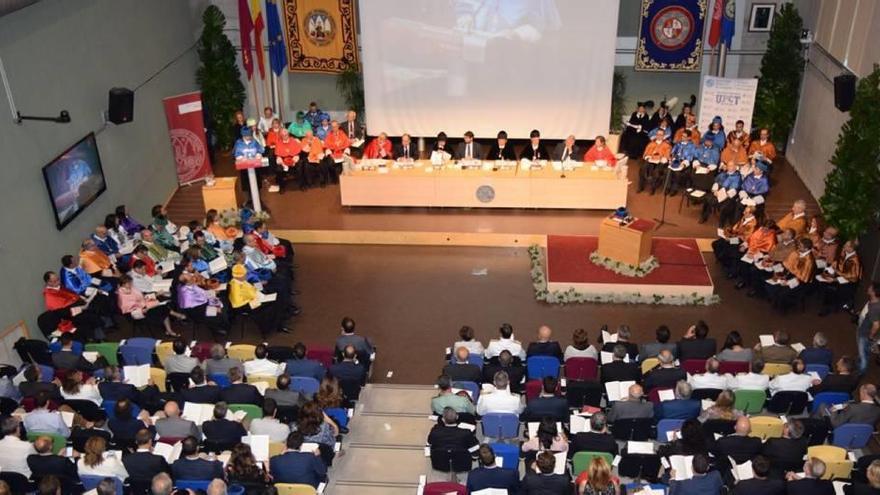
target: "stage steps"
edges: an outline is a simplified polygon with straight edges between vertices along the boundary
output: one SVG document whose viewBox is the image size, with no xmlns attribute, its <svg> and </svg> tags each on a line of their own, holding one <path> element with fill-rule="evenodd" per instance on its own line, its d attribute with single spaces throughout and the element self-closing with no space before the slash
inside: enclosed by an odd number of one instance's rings
<svg viewBox="0 0 880 495">
<path fill-rule="evenodd" d="M 368 384 L 362 391 L 349 426 L 350 432 L 345 436 L 339 453 L 329 474 L 331 480 L 323 493 L 330 495 L 338 495 L 354 493 L 369 495 L 410 495 L 416 493 L 421 475 L 427 475 L 432 482 L 429 458 L 424 457 L 424 446 L 433 423 L 429 420 L 431 399 L 437 392 L 432 386 L 418 385 Z"/>
</svg>

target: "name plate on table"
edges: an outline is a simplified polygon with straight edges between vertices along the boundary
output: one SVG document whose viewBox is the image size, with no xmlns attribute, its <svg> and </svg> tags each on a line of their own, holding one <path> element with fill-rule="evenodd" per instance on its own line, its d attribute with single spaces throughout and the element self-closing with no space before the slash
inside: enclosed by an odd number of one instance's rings
<svg viewBox="0 0 880 495">
<path fill-rule="evenodd" d="M 391 162 L 390 160 L 378 159 L 365 159 L 360 162 L 359 166 L 360 170 L 375 170 L 381 167 L 387 167 Z"/>
<path fill-rule="evenodd" d="M 463 169 L 477 169 L 482 167 L 482 161 L 474 159 L 464 159 L 458 161 L 458 165 Z"/>
<path fill-rule="evenodd" d="M 236 160 L 235 162 L 235 166 L 237 170 L 245 170 L 255 168 L 259 168 L 263 167 L 268 166 L 268 158 L 254 158 L 250 159 Z"/>
</svg>

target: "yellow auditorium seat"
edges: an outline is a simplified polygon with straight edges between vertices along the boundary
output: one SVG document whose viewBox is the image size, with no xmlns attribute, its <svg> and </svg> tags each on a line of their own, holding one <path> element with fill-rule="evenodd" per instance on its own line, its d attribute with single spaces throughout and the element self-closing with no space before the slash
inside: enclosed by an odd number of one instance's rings
<svg viewBox="0 0 880 495">
<path fill-rule="evenodd" d="M 770 438 L 775 438 L 782 437 L 783 433 L 783 422 L 779 417 L 765 416 L 755 416 L 751 418 L 751 431 L 750 436 L 760 438 L 763 440 Z"/>
</svg>

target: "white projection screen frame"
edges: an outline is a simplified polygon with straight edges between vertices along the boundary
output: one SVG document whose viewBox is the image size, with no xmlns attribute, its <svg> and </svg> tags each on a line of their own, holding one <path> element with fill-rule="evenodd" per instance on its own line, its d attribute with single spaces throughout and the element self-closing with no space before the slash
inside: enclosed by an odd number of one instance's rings
<svg viewBox="0 0 880 495">
<path fill-rule="evenodd" d="M 560 139 L 572 134 L 586 139 L 608 132 L 619 4 L 617 0 L 370 0 L 359 2 L 367 126 L 370 134 L 433 136 L 442 130 L 451 136 L 460 136 L 469 129 L 478 137 L 493 137 L 504 128 L 511 138 L 525 138 L 537 127 L 545 138 Z"/>
</svg>

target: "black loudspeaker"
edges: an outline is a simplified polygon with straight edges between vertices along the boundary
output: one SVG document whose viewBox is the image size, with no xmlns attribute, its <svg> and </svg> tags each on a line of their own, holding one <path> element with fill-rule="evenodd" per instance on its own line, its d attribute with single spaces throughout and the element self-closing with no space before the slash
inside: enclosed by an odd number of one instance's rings
<svg viewBox="0 0 880 495">
<path fill-rule="evenodd" d="M 835 106 L 841 111 L 846 112 L 850 110 L 854 101 L 856 88 L 856 76 L 852 74 L 842 74 L 834 78 L 834 86 Z"/>
<path fill-rule="evenodd" d="M 109 92 L 108 121 L 118 125 L 133 121 L 134 96 L 134 92 L 126 88 L 112 88 Z"/>
</svg>

